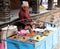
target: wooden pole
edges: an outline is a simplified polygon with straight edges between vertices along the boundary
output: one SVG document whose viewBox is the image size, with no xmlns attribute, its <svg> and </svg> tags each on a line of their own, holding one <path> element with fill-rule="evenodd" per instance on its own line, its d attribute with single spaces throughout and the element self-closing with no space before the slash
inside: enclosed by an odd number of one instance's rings
<svg viewBox="0 0 60 49">
<path fill-rule="evenodd" d="M 53 0 L 48 0 L 48 10 L 52 10 L 53 6 Z"/>
<path fill-rule="evenodd" d="M 60 7 L 60 0 L 57 0 L 57 4 L 59 5 L 56 6 Z"/>
<path fill-rule="evenodd" d="M 33 0 L 32 5 L 33 3 L 32 7 L 32 11 L 35 13 L 38 13 L 39 12 L 39 8 L 41 0 Z"/>
</svg>

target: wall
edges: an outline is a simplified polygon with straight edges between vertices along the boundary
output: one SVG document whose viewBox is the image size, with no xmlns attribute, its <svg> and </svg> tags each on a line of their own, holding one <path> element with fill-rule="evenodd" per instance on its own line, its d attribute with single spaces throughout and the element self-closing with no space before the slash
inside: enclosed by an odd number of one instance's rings
<svg viewBox="0 0 60 49">
<path fill-rule="evenodd" d="M 19 0 L 10 0 L 10 8 L 13 9 L 17 9 L 21 7 L 21 4 Z"/>
</svg>

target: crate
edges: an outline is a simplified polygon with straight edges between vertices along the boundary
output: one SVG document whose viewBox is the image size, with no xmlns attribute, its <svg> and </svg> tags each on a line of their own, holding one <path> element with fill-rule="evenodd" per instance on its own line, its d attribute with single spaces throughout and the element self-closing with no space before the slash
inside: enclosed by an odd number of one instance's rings
<svg viewBox="0 0 60 49">
<path fill-rule="evenodd" d="M 60 28 L 58 29 L 59 33 L 59 37 L 60 35 Z"/>
<path fill-rule="evenodd" d="M 16 40 L 8 39 L 6 40 L 7 42 L 8 49 L 11 49 L 11 47 L 14 49 L 18 49 L 16 48 L 22 49 L 46 49 L 46 48 L 45 45 L 46 47 L 45 43 L 45 39 L 37 42 L 38 41 L 33 41 L 27 42 L 29 41 L 23 42 Z M 34 43 L 34 44 L 33 45 L 33 43 Z M 43 47 L 44 48 L 42 48 L 42 47 Z"/>
<path fill-rule="evenodd" d="M 57 45 L 59 36 L 58 33 L 59 33 L 58 30 L 57 28 L 57 30 L 53 32 L 53 47 Z"/>
<path fill-rule="evenodd" d="M 43 46 L 43 49 L 45 49 L 45 39 L 44 38 L 41 40 L 38 41 L 37 40 L 31 40 L 30 37 L 26 37 L 27 39 L 26 40 L 24 35 L 24 40 L 23 37 L 20 36 L 19 38 L 17 35 L 16 36 L 13 36 L 9 39 L 12 40 L 12 42 L 15 42 L 15 41 L 20 41 L 21 43 L 24 42 L 25 44 L 27 44 L 28 47 L 28 49 L 30 45 L 32 48 L 29 49 L 39 49 L 39 48 L 42 49 Z M 18 38 L 17 37 L 18 37 Z M 30 40 L 29 39 L 30 39 Z M 15 40 L 15 41 L 14 40 Z M 22 41 L 22 42 L 21 41 Z M 16 42 L 17 43 L 17 42 Z M 28 43 L 28 44 L 27 43 Z M 23 44 L 24 45 L 24 44 Z M 33 45 L 32 44 L 33 44 Z M 32 45 L 32 46 L 31 46 Z M 33 48 L 34 47 L 34 48 Z"/>
<path fill-rule="evenodd" d="M 46 49 L 46 44 L 45 39 L 38 42 L 41 42 L 37 44 L 38 46 L 34 49 Z M 38 45 L 39 44 L 41 45 Z"/>
<path fill-rule="evenodd" d="M 32 44 L 30 44 L 26 42 L 22 42 L 15 40 L 7 39 L 6 42 L 7 40 L 7 45 L 8 47 L 6 48 L 10 49 L 12 48 L 15 49 L 34 49 L 34 45 Z"/>
<path fill-rule="evenodd" d="M 49 33 L 51 34 L 47 36 L 46 41 L 46 49 L 52 49 L 52 45 L 53 41 L 52 40 L 52 33 Z"/>
</svg>

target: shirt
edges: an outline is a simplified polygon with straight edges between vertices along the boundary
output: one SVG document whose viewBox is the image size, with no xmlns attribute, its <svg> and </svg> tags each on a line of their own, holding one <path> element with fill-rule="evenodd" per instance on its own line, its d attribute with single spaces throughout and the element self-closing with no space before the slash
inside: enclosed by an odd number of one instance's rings
<svg viewBox="0 0 60 49">
<path fill-rule="evenodd" d="M 24 23 L 27 22 L 31 22 L 30 16 L 28 12 L 27 12 L 22 9 L 19 11 L 19 19 L 22 20 L 20 21 Z"/>
</svg>

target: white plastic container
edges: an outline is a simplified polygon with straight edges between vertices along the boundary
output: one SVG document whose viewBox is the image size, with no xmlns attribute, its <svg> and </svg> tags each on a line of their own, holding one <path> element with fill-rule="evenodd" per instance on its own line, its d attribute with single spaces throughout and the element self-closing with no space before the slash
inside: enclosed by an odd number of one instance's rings
<svg viewBox="0 0 60 49">
<path fill-rule="evenodd" d="M 11 26 L 7 25 L 9 26 L 2 28 L 2 39 L 6 39 L 6 37 L 8 37 L 14 34 L 15 31 L 17 31 L 17 26 L 9 25 Z"/>
</svg>

